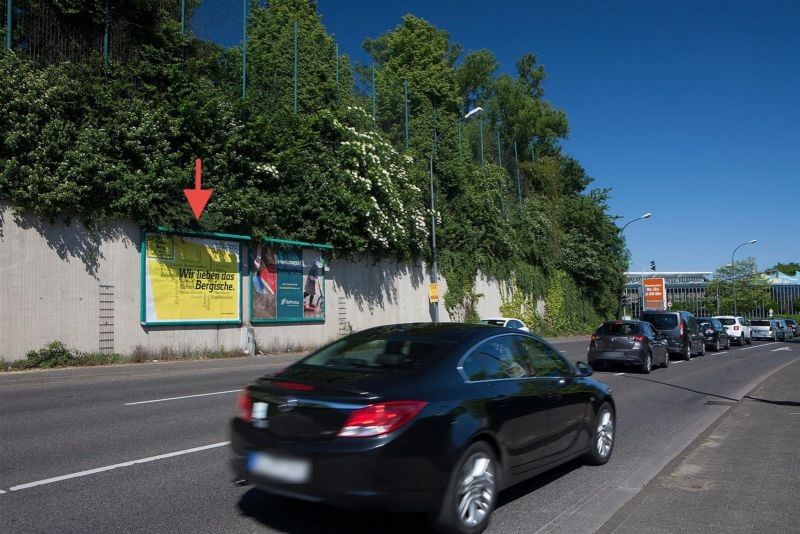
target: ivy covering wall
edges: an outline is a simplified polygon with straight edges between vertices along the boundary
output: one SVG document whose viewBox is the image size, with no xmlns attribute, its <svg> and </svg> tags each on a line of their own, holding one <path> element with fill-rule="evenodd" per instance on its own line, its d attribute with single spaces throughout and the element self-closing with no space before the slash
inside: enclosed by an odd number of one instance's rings
<svg viewBox="0 0 800 534">
<path fill-rule="evenodd" d="M 616 313 L 627 251 L 606 205 L 609 191 L 589 188 L 592 180 L 576 160 L 564 152 L 560 143 L 568 134 L 567 116 L 544 99 L 545 72 L 532 52 L 518 59 L 516 75 L 502 74 L 490 50 L 464 52 L 445 31 L 409 14 L 395 27 L 363 44 L 374 61 L 376 112 L 372 115 L 372 65 L 352 65 L 345 55 L 336 58 L 335 43 L 322 24 L 314 3 L 306 0 L 271 0 L 266 9 L 253 2 L 249 15 L 246 96 L 242 96 L 242 48 L 227 49 L 183 33 L 168 1 L 123 2 L 125 15 L 138 21 L 137 31 L 127 36 L 133 55 L 104 65 L 101 52 L 89 59 L 44 61 L 22 45 L 0 55 L 0 196 L 21 209 L 32 209 L 48 219 L 77 218 L 96 225 L 111 217 L 131 217 L 144 227 L 162 226 L 333 244 L 339 256 L 368 256 L 403 260 L 430 259 L 429 162 L 433 151 L 439 268 L 447 282 L 446 307 L 466 320 L 474 320 L 475 276 L 478 272 L 506 281 L 511 288 L 502 313 L 519 316 L 544 333 L 583 332 Z M 51 2 L 47 3 L 92 35 L 102 28 L 99 2 Z M 196 157 L 203 159 L 203 186 L 215 189 L 201 221 L 195 220 L 180 190 L 193 186 L 193 165 Z M 294 111 L 293 46 L 295 21 L 298 27 L 298 110 Z M 479 119 L 459 123 L 459 118 L 477 105 L 487 110 Z M 534 304 L 543 297 L 547 312 L 539 317 Z"/>
</svg>

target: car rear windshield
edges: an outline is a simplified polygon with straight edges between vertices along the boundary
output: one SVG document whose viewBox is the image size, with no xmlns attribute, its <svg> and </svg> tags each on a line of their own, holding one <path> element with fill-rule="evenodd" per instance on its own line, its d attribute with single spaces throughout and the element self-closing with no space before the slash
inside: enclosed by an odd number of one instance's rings
<svg viewBox="0 0 800 534">
<path fill-rule="evenodd" d="M 736 320 L 732 318 L 720 318 L 719 320 L 723 325 L 728 326 L 734 325 L 736 324 Z"/>
<path fill-rule="evenodd" d="M 638 324 L 617 322 L 603 324 L 597 331 L 598 334 L 619 335 L 634 335 L 639 333 L 639 328 Z"/>
<path fill-rule="evenodd" d="M 500 326 L 504 326 L 505 322 L 505 320 L 499 319 L 485 319 L 481 321 L 481 323 L 491 325 Z"/>
<path fill-rule="evenodd" d="M 671 329 L 678 326 L 678 319 L 676 314 L 646 314 L 643 319 L 651 323 L 658 329 Z"/>
<path fill-rule="evenodd" d="M 771 326 L 770 322 L 765 320 L 755 320 L 751 321 L 751 326 Z"/>
<path fill-rule="evenodd" d="M 363 337 L 359 336 L 340 340 L 322 349 L 298 363 L 303 365 L 342 369 L 353 369 L 373 371 L 377 373 L 387 373 L 399 371 L 412 371 L 420 368 L 430 361 L 442 355 L 453 345 L 449 342 L 415 339 L 392 336 L 379 336 Z"/>
</svg>

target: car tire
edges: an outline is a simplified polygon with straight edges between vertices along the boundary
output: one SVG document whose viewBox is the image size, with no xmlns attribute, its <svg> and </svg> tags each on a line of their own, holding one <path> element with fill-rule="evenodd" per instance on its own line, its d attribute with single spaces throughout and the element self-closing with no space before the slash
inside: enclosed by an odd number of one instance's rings
<svg viewBox="0 0 800 534">
<path fill-rule="evenodd" d="M 746 342 L 748 345 L 752 344 L 752 333 L 751 335 L 747 337 Z"/>
<path fill-rule="evenodd" d="M 644 357 L 641 363 L 640 368 L 640 372 L 644 374 L 649 374 L 651 370 L 652 366 L 652 352 L 647 352 Z"/>
<path fill-rule="evenodd" d="M 686 351 L 684 355 L 683 356 L 685 361 L 690 361 L 692 358 L 691 341 L 689 340 L 687 344 Z"/>
<path fill-rule="evenodd" d="M 499 465 L 492 449 L 486 442 L 476 441 L 468 447 L 454 467 L 441 506 L 435 513 L 433 524 L 438 531 L 450 534 L 477 534 L 485 530 L 497 501 L 498 491 L 498 473 Z"/>
<path fill-rule="evenodd" d="M 715 352 L 720 352 L 722 347 L 721 346 L 719 339 L 717 339 L 715 345 Z"/>
<path fill-rule="evenodd" d="M 704 356 L 706 352 L 705 342 L 701 345 L 701 349 L 699 353 L 698 352 L 698 356 Z"/>
<path fill-rule="evenodd" d="M 603 465 L 609 461 L 614 445 L 616 419 L 614 410 L 608 402 L 603 402 L 597 411 L 593 424 L 593 431 L 589 450 L 584 457 L 584 461 L 588 464 L 593 465 Z"/>
<path fill-rule="evenodd" d="M 669 366 L 670 360 L 670 356 L 669 352 L 665 352 L 665 359 L 662 365 L 663 368 L 668 368 Z"/>
</svg>

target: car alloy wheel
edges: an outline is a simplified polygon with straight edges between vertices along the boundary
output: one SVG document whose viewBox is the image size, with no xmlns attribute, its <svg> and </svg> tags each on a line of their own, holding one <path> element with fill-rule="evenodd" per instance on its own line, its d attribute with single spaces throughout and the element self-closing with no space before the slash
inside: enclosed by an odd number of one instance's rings
<svg viewBox="0 0 800 534">
<path fill-rule="evenodd" d="M 719 339 L 716 340 L 715 348 L 715 352 L 719 352 L 721 349 L 721 345 L 719 341 Z"/>
<path fill-rule="evenodd" d="M 470 445 L 454 468 L 441 508 L 434 512 L 434 523 L 438 530 L 449 533 L 476 534 L 485 530 L 496 502 L 498 484 L 497 463 L 491 447 L 486 442 L 478 441 Z"/>
<path fill-rule="evenodd" d="M 649 352 L 647 352 L 644 357 L 641 363 L 641 372 L 645 374 L 649 374 L 652 367 L 652 354 Z"/>
<path fill-rule="evenodd" d="M 692 355 L 691 340 L 689 340 L 687 344 L 686 351 L 684 355 L 684 360 L 688 361 L 692 359 Z"/>
<path fill-rule="evenodd" d="M 495 474 L 491 459 L 486 454 L 475 453 L 468 460 L 462 469 L 456 498 L 459 518 L 464 525 L 471 528 L 483 522 L 490 512 L 494 497 L 495 487 Z"/>
<path fill-rule="evenodd" d="M 595 427 L 593 439 L 590 451 L 585 456 L 585 461 L 592 465 L 602 465 L 608 462 L 613 450 L 615 434 L 615 414 L 609 403 L 604 402 L 598 410 L 595 420 Z"/>
</svg>

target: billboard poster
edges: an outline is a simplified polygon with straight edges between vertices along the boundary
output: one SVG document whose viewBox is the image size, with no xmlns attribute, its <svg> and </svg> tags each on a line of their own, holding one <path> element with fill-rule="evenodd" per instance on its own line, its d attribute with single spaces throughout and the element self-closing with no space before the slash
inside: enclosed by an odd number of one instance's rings
<svg viewBox="0 0 800 534">
<path fill-rule="evenodd" d="M 324 321 L 324 278 L 325 260 L 320 250 L 298 246 L 277 246 L 270 243 L 253 245 L 251 283 L 251 319 L 253 323 L 276 321 Z"/>
<path fill-rule="evenodd" d="M 240 242 L 212 237 L 147 233 L 143 235 L 142 258 L 142 299 L 141 322 L 147 325 L 174 324 L 196 324 L 241 323 L 241 255 Z"/>
<path fill-rule="evenodd" d="M 663 309 L 667 308 L 665 285 L 665 278 L 648 278 L 642 280 L 643 288 L 643 296 L 644 300 L 643 305 L 643 310 Z"/>
</svg>

